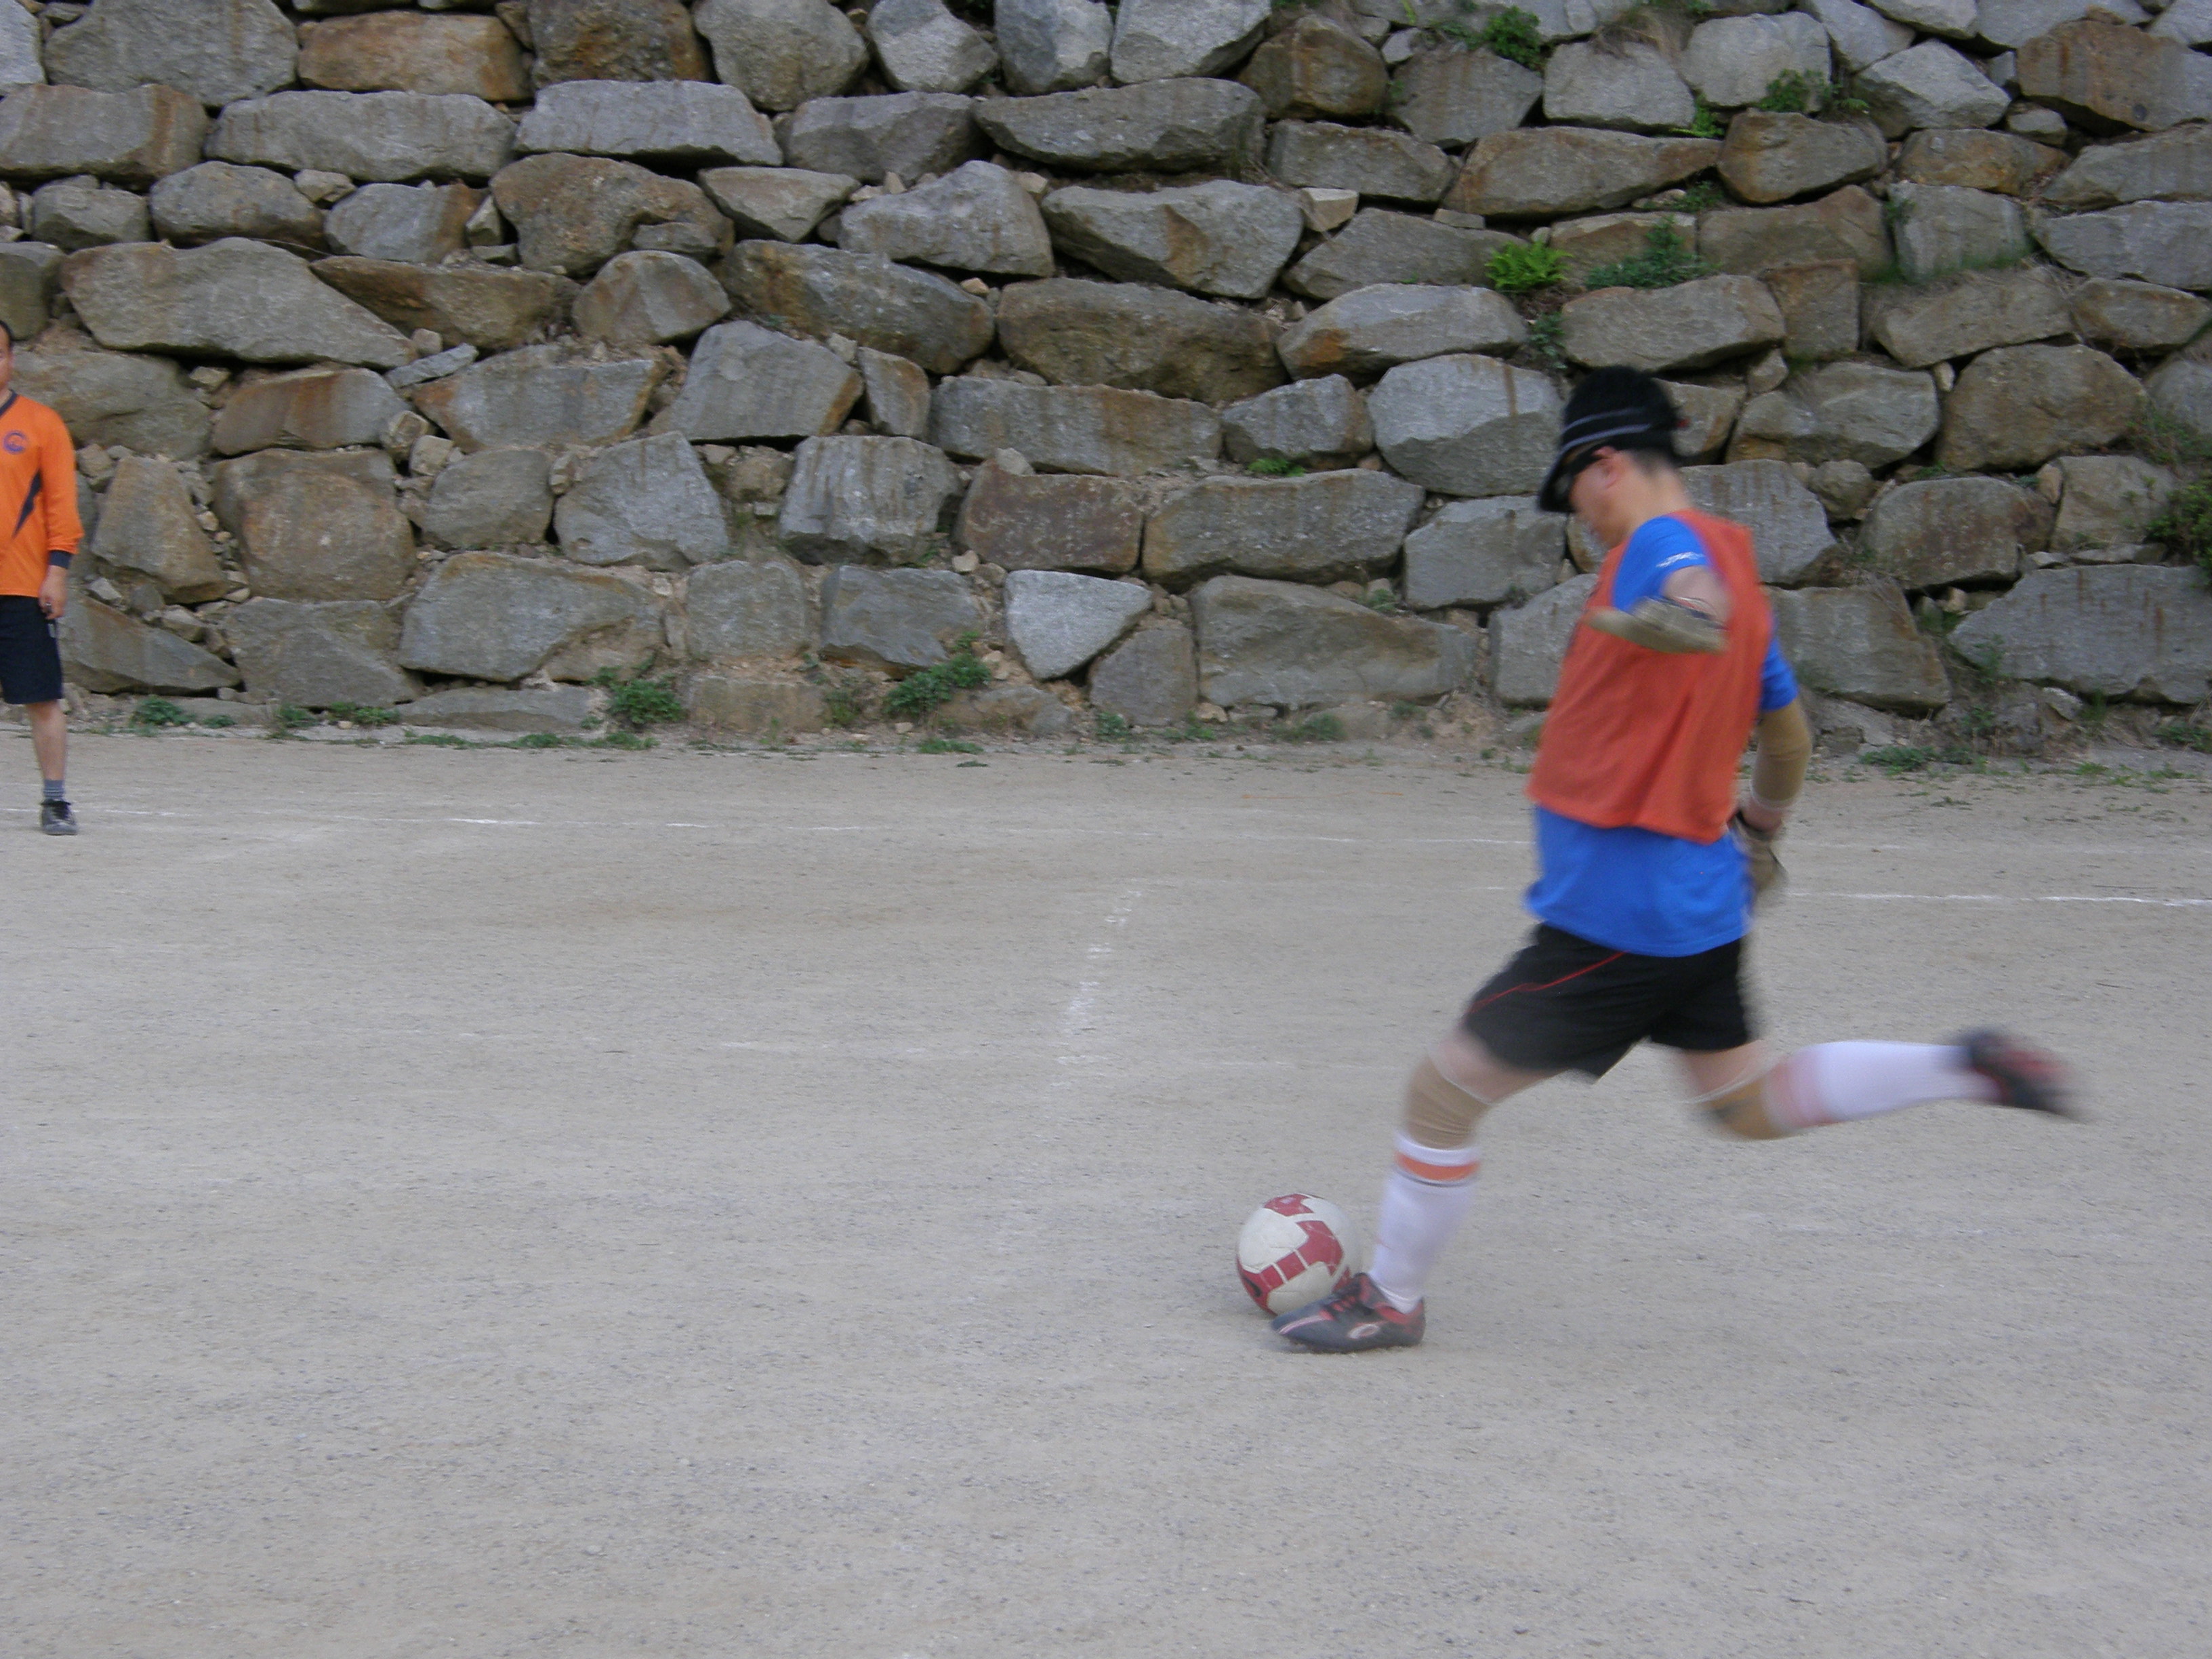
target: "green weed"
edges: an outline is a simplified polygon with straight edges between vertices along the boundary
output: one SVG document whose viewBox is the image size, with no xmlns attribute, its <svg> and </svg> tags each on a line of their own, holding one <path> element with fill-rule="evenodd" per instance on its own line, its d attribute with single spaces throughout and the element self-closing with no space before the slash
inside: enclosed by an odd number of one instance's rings
<svg viewBox="0 0 2212 1659">
<path fill-rule="evenodd" d="M 144 731 L 185 726 L 191 724 L 191 716 L 170 699 L 159 696 L 149 696 L 140 699 L 129 719 L 132 726 Z"/>
<path fill-rule="evenodd" d="M 1248 464 L 1247 471 L 1258 477 L 1274 478 L 1296 478 L 1306 476 L 1306 468 L 1297 462 L 1278 457 L 1262 457 Z"/>
<path fill-rule="evenodd" d="M 1676 130 L 1685 136 L 1701 138 L 1717 139 L 1723 137 L 1725 130 L 1717 114 L 1706 102 L 1701 94 L 1696 96 L 1693 119 L 1686 126 Z"/>
<path fill-rule="evenodd" d="M 981 744 L 940 736 L 933 736 L 924 739 L 916 745 L 917 752 L 928 755 L 957 753 L 974 755 L 984 752 Z"/>
<path fill-rule="evenodd" d="M 1684 188 L 1681 196 L 1673 205 L 1671 210 L 1693 214 L 1698 214 L 1729 205 L 1730 200 L 1723 188 L 1717 182 L 1709 179 L 1699 180 Z"/>
<path fill-rule="evenodd" d="M 681 720 L 686 711 L 670 679 L 653 680 L 637 676 L 623 680 L 611 667 L 601 669 L 591 683 L 608 692 L 607 714 L 620 726 L 634 733 L 648 725 Z"/>
<path fill-rule="evenodd" d="M 1561 315 L 1555 312 L 1529 319 L 1528 349 L 1531 354 L 1556 370 L 1564 370 L 1565 364 L 1563 345 L 1564 320 Z"/>
<path fill-rule="evenodd" d="M 2212 440 L 2195 428 L 2153 407 L 2145 406 L 2129 437 L 2137 454 L 2168 467 L 2185 469 L 2212 464 Z"/>
<path fill-rule="evenodd" d="M 239 723 L 234 717 L 222 713 L 203 717 L 199 722 L 203 726 L 211 728 L 226 728 L 234 727 Z"/>
<path fill-rule="evenodd" d="M 360 727 L 384 727 L 399 724 L 401 717 L 394 709 L 384 707 L 359 705 L 347 702 L 329 704 L 325 716 L 331 720 L 347 720 Z"/>
<path fill-rule="evenodd" d="M 848 674 L 830 684 L 823 690 L 825 722 L 835 729 L 848 729 L 859 723 L 864 714 L 864 699 L 868 684 L 866 677 L 859 674 Z"/>
<path fill-rule="evenodd" d="M 2147 529 L 2148 538 L 2164 545 L 2169 552 L 2182 555 L 2198 565 L 2209 582 L 2212 582 L 2212 482 L 2198 482 L 2179 488 L 2169 499 L 2163 512 Z"/>
<path fill-rule="evenodd" d="M 1925 747 L 1905 745 L 1893 745 L 1884 747 L 1863 750 L 1857 758 L 1864 763 L 1880 768 L 1893 776 L 1924 769 L 1937 759 L 1936 751 Z"/>
<path fill-rule="evenodd" d="M 1753 107 L 1762 112 L 1808 113 L 1818 111 L 1835 96 L 1835 88 L 1824 77 L 1814 77 L 1796 70 L 1786 70 L 1771 80 L 1762 97 Z"/>
<path fill-rule="evenodd" d="M 404 740 L 405 744 L 455 749 L 465 749 L 476 747 L 471 741 L 451 733 L 442 732 L 422 733 L 410 733 Z"/>
<path fill-rule="evenodd" d="M 1541 69 L 1545 55 L 1537 17 L 1519 7 L 1510 6 L 1488 19 L 1476 42 L 1497 56 L 1533 70 Z"/>
<path fill-rule="evenodd" d="M 1697 257 L 1674 226 L 1662 223 L 1651 226 L 1647 232 L 1645 251 L 1641 254 L 1595 267 L 1584 277 L 1585 288 L 1593 290 L 1618 286 L 1654 290 L 1710 276 L 1711 268 Z"/>
<path fill-rule="evenodd" d="M 2154 730 L 2154 735 L 2160 742 L 2206 754 L 2212 754 L 2212 729 L 2185 720 L 2174 720 L 2160 724 Z"/>
<path fill-rule="evenodd" d="M 511 746 L 518 749 L 531 750 L 556 749 L 564 746 L 564 739 L 559 735 L 548 732 L 538 732 L 526 735 L 517 739 Z"/>
<path fill-rule="evenodd" d="M 895 717 L 921 718 L 951 699 L 957 690 L 988 685 L 990 678 L 989 670 L 973 654 L 974 633 L 963 635 L 952 653 L 942 662 L 915 672 L 893 687 L 884 699 L 884 712 Z"/>
<path fill-rule="evenodd" d="M 1126 718 L 1112 712 L 1101 710 L 1095 714 L 1095 733 L 1101 740 L 1123 740 L 1134 735 L 1134 728 Z"/>
<path fill-rule="evenodd" d="M 1340 720 L 1334 714 L 1325 713 L 1310 716 L 1289 726 L 1278 734 L 1280 741 L 1297 744 L 1336 742 L 1344 740 L 1345 733 Z"/>
<path fill-rule="evenodd" d="M 587 744 L 587 747 L 635 751 L 648 750 L 656 746 L 656 739 L 629 729 L 617 729 Z"/>
<path fill-rule="evenodd" d="M 1361 596 L 1361 603 L 1370 609 L 1383 615 L 1398 615 L 1403 613 L 1404 608 L 1395 591 L 1386 586 L 1371 588 Z"/>
<path fill-rule="evenodd" d="M 1564 253 L 1546 245 L 1531 243 L 1498 248 L 1490 258 L 1486 270 L 1492 287 L 1503 294 L 1517 295 L 1554 285 L 1566 274 L 1567 261 Z"/>
<path fill-rule="evenodd" d="M 276 716 L 277 728 L 289 732 L 320 724 L 321 717 L 311 709 L 292 704 L 283 704 L 278 707 Z"/>
</svg>

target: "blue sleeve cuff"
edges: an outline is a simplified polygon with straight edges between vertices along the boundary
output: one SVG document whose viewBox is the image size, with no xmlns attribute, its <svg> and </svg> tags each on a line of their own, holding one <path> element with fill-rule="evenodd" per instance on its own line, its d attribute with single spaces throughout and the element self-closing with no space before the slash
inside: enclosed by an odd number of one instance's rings
<svg viewBox="0 0 2212 1659">
<path fill-rule="evenodd" d="M 50 551 L 48 557 L 48 567 L 65 570 L 70 568 L 75 554 L 65 550 L 54 550 Z"/>
</svg>

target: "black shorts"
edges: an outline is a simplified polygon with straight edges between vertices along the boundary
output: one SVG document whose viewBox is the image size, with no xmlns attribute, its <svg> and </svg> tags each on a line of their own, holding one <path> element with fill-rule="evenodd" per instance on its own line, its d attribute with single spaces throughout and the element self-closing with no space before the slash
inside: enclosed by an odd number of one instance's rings
<svg viewBox="0 0 2212 1659">
<path fill-rule="evenodd" d="M 1742 940 L 1688 957 L 1659 957 L 1616 951 L 1540 923 L 1524 948 L 1474 994 L 1461 1024 L 1504 1064 L 1531 1072 L 1579 1071 L 1594 1079 L 1604 1075 L 1640 1040 L 1694 1052 L 1723 1051 L 1754 1040 L 1740 980 Z"/>
<path fill-rule="evenodd" d="M 0 594 L 0 699 L 10 704 L 40 703 L 61 700 L 64 695 L 57 625 L 46 617 L 36 597 Z"/>
</svg>

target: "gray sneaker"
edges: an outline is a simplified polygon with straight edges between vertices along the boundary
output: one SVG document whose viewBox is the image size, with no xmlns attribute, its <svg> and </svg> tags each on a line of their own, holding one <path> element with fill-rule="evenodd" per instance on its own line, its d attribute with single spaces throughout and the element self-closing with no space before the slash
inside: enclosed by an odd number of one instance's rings
<svg viewBox="0 0 2212 1659">
<path fill-rule="evenodd" d="M 46 800 L 41 803 L 40 828 L 43 833 L 51 836 L 76 836 L 78 832 L 78 826 L 69 802 L 65 800 Z"/>
</svg>

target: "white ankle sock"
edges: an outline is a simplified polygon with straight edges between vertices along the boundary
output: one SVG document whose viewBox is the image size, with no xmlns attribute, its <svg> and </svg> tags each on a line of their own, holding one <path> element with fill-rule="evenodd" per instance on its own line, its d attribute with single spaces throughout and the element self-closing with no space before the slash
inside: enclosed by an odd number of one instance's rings
<svg viewBox="0 0 2212 1659">
<path fill-rule="evenodd" d="M 1966 1065 L 1963 1050 L 1956 1046 L 1854 1041 L 1814 1045 L 1792 1053 L 1770 1079 L 1766 1097 L 1770 1116 L 1798 1128 L 1866 1118 L 1916 1104 L 1942 1100 L 1995 1101 L 1997 1093 L 1991 1081 Z"/>
<path fill-rule="evenodd" d="M 1410 1312 L 1419 1304 L 1427 1276 L 1470 1206 L 1480 1160 L 1475 1146 L 1448 1150 L 1428 1147 L 1401 1133 L 1396 1141 L 1397 1158 L 1386 1183 L 1378 1215 L 1376 1244 L 1369 1279 L 1401 1312 Z"/>
</svg>

